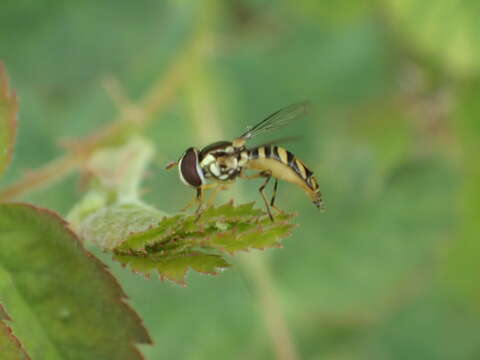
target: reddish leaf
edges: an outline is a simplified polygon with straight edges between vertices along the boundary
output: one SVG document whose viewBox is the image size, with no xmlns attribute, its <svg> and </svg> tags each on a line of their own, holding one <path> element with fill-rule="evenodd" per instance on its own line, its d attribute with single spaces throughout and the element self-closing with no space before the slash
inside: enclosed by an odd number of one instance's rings
<svg viewBox="0 0 480 360">
<path fill-rule="evenodd" d="M 54 213 L 25 204 L 0 204 L 0 298 L 14 320 L 11 325 L 17 337 L 21 340 L 29 354 L 35 359 L 71 359 L 120 360 L 143 359 L 135 345 L 151 343 L 150 338 L 139 317 L 125 302 L 126 296 L 111 274 L 102 263 L 86 250 L 64 221 Z"/>
<path fill-rule="evenodd" d="M 5 323 L 5 320 L 12 321 L 8 315 L 2 305 L 0 305 L 0 352 L 3 360 L 30 360 L 30 358 L 23 348 L 20 342 L 13 333 L 12 329 Z"/>
<path fill-rule="evenodd" d="M 16 131 L 16 119 L 18 108 L 18 106 L 15 93 L 9 90 L 8 79 L 3 64 L 0 62 L 0 175 L 2 175 L 12 159 L 14 142 Z"/>
</svg>

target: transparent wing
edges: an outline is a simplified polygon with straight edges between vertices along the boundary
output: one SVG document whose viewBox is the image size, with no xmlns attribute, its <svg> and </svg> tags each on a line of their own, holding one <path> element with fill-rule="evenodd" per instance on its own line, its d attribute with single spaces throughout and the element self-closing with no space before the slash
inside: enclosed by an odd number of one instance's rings
<svg viewBox="0 0 480 360">
<path fill-rule="evenodd" d="M 303 140 L 305 138 L 302 136 L 289 136 L 291 137 L 286 137 L 275 139 L 272 140 L 265 143 L 263 143 L 259 145 L 257 145 L 258 147 L 263 146 L 279 145 L 292 142 L 299 141 Z"/>
<path fill-rule="evenodd" d="M 243 134 L 238 138 L 242 139 L 247 140 L 258 135 L 267 131 L 278 129 L 287 125 L 292 121 L 297 119 L 301 117 L 307 113 L 310 107 L 310 102 L 304 101 L 305 102 L 296 103 L 281 109 L 270 115 L 266 118 Z"/>
</svg>

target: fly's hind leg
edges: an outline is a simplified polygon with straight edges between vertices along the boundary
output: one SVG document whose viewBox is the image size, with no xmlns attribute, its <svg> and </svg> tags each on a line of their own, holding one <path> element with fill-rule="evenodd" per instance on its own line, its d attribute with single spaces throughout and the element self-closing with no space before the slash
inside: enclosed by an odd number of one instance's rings
<svg viewBox="0 0 480 360">
<path fill-rule="evenodd" d="M 261 177 L 265 177 L 266 178 L 264 183 L 260 186 L 259 191 L 264 201 L 267 213 L 271 221 L 273 222 L 273 215 L 272 215 L 270 207 L 273 207 L 276 211 L 282 211 L 274 206 L 275 197 L 278 184 L 278 179 L 274 179 L 276 180 L 275 185 L 274 194 L 271 201 L 271 205 L 270 205 L 265 196 L 264 191 L 265 188 L 272 176 L 270 171 L 262 171 L 260 172 L 252 175 L 248 175 L 242 172 L 240 175 L 240 177 L 248 179 L 253 179 Z"/>
<path fill-rule="evenodd" d="M 271 172 L 270 172 L 265 171 L 260 173 L 260 176 L 262 176 L 266 177 L 265 182 L 260 186 L 259 191 L 264 201 L 267 212 L 270 219 L 273 223 L 273 216 L 270 209 L 270 206 L 265 196 L 264 191 L 264 190 L 271 178 Z"/>
<path fill-rule="evenodd" d="M 283 211 L 277 207 L 276 207 L 274 203 L 275 203 L 277 193 L 278 185 L 278 180 L 279 179 L 275 178 L 274 188 L 273 190 L 273 194 L 270 203 L 270 207 L 272 208 L 279 213 L 283 213 Z"/>
</svg>

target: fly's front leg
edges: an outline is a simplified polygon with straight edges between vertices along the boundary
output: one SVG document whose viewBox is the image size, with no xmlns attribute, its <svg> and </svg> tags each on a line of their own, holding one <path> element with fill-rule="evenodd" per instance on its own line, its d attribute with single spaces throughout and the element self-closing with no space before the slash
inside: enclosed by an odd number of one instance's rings
<svg viewBox="0 0 480 360">
<path fill-rule="evenodd" d="M 202 206 L 204 190 L 202 186 L 196 188 L 196 199 L 198 203 L 198 206 L 195 212 L 195 214 L 199 215 L 202 207 Z"/>
<path fill-rule="evenodd" d="M 196 194 L 194 198 L 183 208 L 179 211 L 184 212 L 191 207 L 196 203 L 198 203 L 198 206 L 195 212 L 196 213 L 200 212 L 201 208 L 203 204 L 205 190 L 207 190 L 215 187 L 217 185 L 215 184 L 205 184 L 196 188 Z"/>
<path fill-rule="evenodd" d="M 212 188 L 217 191 L 219 191 L 217 189 L 219 184 L 217 183 L 213 183 L 211 184 L 206 184 L 202 185 L 199 187 L 197 187 L 197 199 L 199 203 L 198 207 L 195 212 L 196 217 L 197 216 L 195 221 L 199 221 L 197 220 L 201 217 L 202 211 L 202 207 L 204 198 L 204 194 L 205 190 L 212 189 Z"/>
</svg>

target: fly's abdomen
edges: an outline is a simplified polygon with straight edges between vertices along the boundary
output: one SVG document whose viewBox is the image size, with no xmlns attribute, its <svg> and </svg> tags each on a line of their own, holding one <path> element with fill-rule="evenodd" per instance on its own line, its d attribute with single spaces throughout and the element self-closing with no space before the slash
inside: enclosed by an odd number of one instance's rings
<svg viewBox="0 0 480 360">
<path fill-rule="evenodd" d="M 249 150 L 249 157 L 248 168 L 264 171 L 268 171 L 275 177 L 295 184 L 303 188 L 314 204 L 320 209 L 324 207 L 318 184 L 312 171 L 299 159 L 289 151 L 281 147 L 270 145 L 265 145 Z"/>
</svg>

